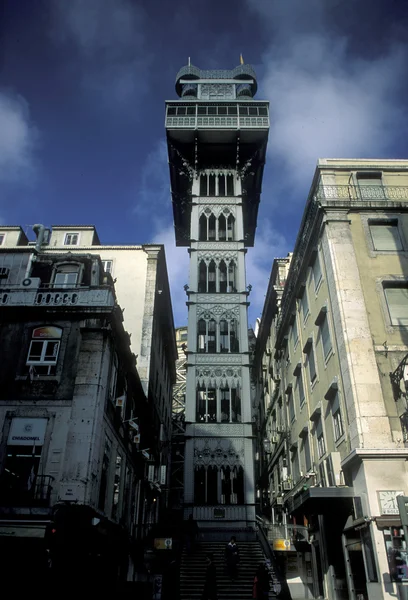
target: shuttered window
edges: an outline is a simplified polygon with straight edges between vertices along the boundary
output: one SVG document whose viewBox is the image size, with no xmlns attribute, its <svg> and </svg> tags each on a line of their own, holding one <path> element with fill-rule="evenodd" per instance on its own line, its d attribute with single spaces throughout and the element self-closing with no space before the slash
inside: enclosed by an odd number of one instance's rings
<svg viewBox="0 0 408 600">
<path fill-rule="evenodd" d="M 322 274 L 319 256 L 317 252 L 313 264 L 312 269 L 314 281 L 315 291 L 316 291 L 320 283 L 322 278 Z"/>
<path fill-rule="evenodd" d="M 326 360 L 328 356 L 332 349 L 332 344 L 331 340 L 329 327 L 327 315 L 326 315 L 323 321 L 320 326 L 321 337 L 324 357 Z"/>
<path fill-rule="evenodd" d="M 365 172 L 357 173 L 357 177 L 360 194 L 361 198 L 365 200 L 381 200 L 385 199 L 384 189 L 382 185 L 382 176 L 381 172 Z"/>
<path fill-rule="evenodd" d="M 400 286 L 385 287 L 384 291 L 391 320 L 392 325 L 401 326 L 408 326 L 408 285 Z"/>
<path fill-rule="evenodd" d="M 398 221 L 392 222 L 370 222 L 370 231 L 372 238 L 374 249 L 380 251 L 399 251 L 403 249 L 398 227 Z"/>
</svg>

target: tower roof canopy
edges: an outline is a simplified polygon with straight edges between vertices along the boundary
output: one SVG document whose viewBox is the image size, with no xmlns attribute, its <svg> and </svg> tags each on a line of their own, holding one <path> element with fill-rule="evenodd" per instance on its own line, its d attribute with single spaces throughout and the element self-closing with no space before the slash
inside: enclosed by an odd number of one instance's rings
<svg viewBox="0 0 408 600">
<path fill-rule="evenodd" d="M 177 74 L 175 88 L 177 93 L 181 98 L 182 94 L 182 85 L 181 80 L 189 80 L 193 81 L 202 80 L 229 80 L 234 79 L 240 81 L 250 81 L 252 96 L 254 96 L 257 90 L 257 83 L 255 71 L 251 65 L 246 64 L 242 64 L 230 70 L 202 70 L 195 66 L 191 65 L 187 65 L 181 68 Z"/>
</svg>

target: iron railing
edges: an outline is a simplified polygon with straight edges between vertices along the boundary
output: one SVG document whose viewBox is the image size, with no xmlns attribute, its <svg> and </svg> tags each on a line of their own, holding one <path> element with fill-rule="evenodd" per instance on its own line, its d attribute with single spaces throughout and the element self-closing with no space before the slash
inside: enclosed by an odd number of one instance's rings
<svg viewBox="0 0 408 600">
<path fill-rule="evenodd" d="M 52 489 L 54 478 L 49 475 L 37 475 L 32 477 L 28 477 L 27 481 L 22 481 L 21 478 L 13 477 L 8 473 L 4 471 L 0 484 L 0 505 L 11 507 L 50 507 Z"/>
</svg>

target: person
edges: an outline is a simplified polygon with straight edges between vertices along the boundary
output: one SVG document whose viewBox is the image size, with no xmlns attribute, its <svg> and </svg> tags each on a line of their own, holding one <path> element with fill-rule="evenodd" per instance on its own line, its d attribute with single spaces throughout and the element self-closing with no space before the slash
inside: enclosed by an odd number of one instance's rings
<svg viewBox="0 0 408 600">
<path fill-rule="evenodd" d="M 257 600 L 267 600 L 269 595 L 270 582 L 269 581 L 269 574 L 264 563 L 259 563 L 254 579 L 253 590 L 253 598 Z"/>
<path fill-rule="evenodd" d="M 189 554 L 193 548 L 196 538 L 198 534 L 198 526 L 197 522 L 193 519 L 193 514 L 190 514 L 188 519 L 185 524 L 186 544 L 186 549 Z"/>
<path fill-rule="evenodd" d="M 204 587 L 202 595 L 200 600 L 217 600 L 217 588 L 216 567 L 215 567 L 213 554 L 207 554 L 206 559 L 206 569 Z"/>
<path fill-rule="evenodd" d="M 232 536 L 230 541 L 227 545 L 225 550 L 225 554 L 226 566 L 227 573 L 232 580 L 236 580 L 238 575 L 237 568 L 240 561 L 239 549 L 236 543 L 236 540 L 234 536 Z"/>
</svg>

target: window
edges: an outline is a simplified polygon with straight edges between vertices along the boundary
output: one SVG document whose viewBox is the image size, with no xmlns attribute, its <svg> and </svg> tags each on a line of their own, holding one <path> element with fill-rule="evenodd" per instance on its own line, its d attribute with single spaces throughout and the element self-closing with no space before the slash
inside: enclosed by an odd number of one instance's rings
<svg viewBox="0 0 408 600">
<path fill-rule="evenodd" d="M 399 284 L 384 284 L 384 291 L 388 309 L 392 325 L 401 326 L 408 326 L 408 286 L 406 282 Z"/>
<path fill-rule="evenodd" d="M 56 372 L 56 368 L 62 333 L 62 329 L 51 326 L 44 326 L 33 329 L 26 365 L 30 367 L 29 372 L 38 375 L 54 375 Z"/>
<path fill-rule="evenodd" d="M 297 387 L 299 399 L 299 404 L 300 408 L 302 408 L 305 402 L 305 397 L 303 381 L 302 371 L 300 370 L 297 376 Z"/>
<path fill-rule="evenodd" d="M 64 245 L 78 245 L 79 239 L 79 233 L 66 233 L 65 236 Z"/>
<path fill-rule="evenodd" d="M 322 279 L 322 274 L 319 256 L 319 255 L 316 251 L 316 254 L 315 259 L 313 263 L 312 270 L 315 290 L 316 292 Z"/>
<path fill-rule="evenodd" d="M 292 451 L 291 464 L 291 468 L 292 478 L 294 482 L 297 482 L 300 478 L 299 453 L 296 447 Z"/>
<path fill-rule="evenodd" d="M 116 456 L 115 475 L 113 489 L 112 514 L 112 519 L 117 519 L 118 517 L 120 497 L 121 487 L 121 480 L 122 462 L 122 458 L 119 454 Z"/>
<path fill-rule="evenodd" d="M 316 433 L 317 443 L 318 457 L 321 458 L 323 457 L 326 451 L 324 435 L 323 430 L 322 420 L 320 417 L 316 425 Z"/>
<path fill-rule="evenodd" d="M 320 325 L 320 332 L 323 350 L 324 358 L 326 361 L 332 349 L 332 345 L 329 326 L 327 313 L 326 313 Z"/>
<path fill-rule="evenodd" d="M 203 319 L 198 320 L 197 335 L 197 352 L 202 353 L 214 353 L 217 351 L 216 342 L 217 342 L 216 335 L 216 323 L 214 319 L 207 320 Z"/>
<path fill-rule="evenodd" d="M 293 348 L 296 348 L 297 344 L 299 340 L 299 334 L 298 329 L 296 315 L 293 323 L 292 326 L 292 338 Z"/>
<path fill-rule="evenodd" d="M 382 172 L 362 172 L 357 174 L 357 179 L 360 192 L 361 199 L 366 200 L 381 200 L 385 198 L 384 190 L 382 184 Z"/>
<path fill-rule="evenodd" d="M 207 388 L 203 386 L 200 386 L 197 391 L 197 409 L 196 422 L 216 422 L 216 388 Z"/>
<path fill-rule="evenodd" d="M 315 380 L 317 375 L 316 370 L 313 343 L 313 338 L 309 337 L 303 351 L 307 356 L 308 367 L 309 369 L 310 382 L 313 383 Z"/>
<path fill-rule="evenodd" d="M 309 307 L 307 293 L 305 287 L 301 298 L 301 304 L 304 322 L 305 322 L 309 314 Z"/>
<path fill-rule="evenodd" d="M 0 233 L 0 246 L 3 245 L 3 244 L 5 240 L 5 233 Z"/>
<path fill-rule="evenodd" d="M 75 287 L 78 281 L 79 271 L 79 267 L 76 265 L 71 265 L 66 265 L 58 266 L 56 272 L 54 276 L 54 287 Z"/>
<path fill-rule="evenodd" d="M 403 250 L 402 244 L 398 228 L 398 220 L 388 220 L 383 221 L 371 220 L 369 222 L 370 233 L 372 238 L 374 249 L 378 251 L 398 251 Z"/>
<path fill-rule="evenodd" d="M 291 390 L 288 396 L 288 401 L 289 419 L 292 424 L 295 420 L 295 413 L 294 400 L 292 391 Z"/>
<path fill-rule="evenodd" d="M 312 465 L 311 457 L 310 444 L 309 433 L 307 433 L 307 434 L 303 439 L 303 447 L 305 459 L 305 464 L 306 470 L 307 472 L 311 471 Z"/>
<path fill-rule="evenodd" d="M 102 260 L 102 265 L 105 273 L 108 273 L 112 274 L 113 268 L 113 261 L 111 260 Z"/>
<path fill-rule="evenodd" d="M 333 422 L 334 436 L 335 441 L 339 440 L 343 436 L 344 432 L 344 428 L 340 408 L 339 395 L 337 391 L 331 402 L 331 409 Z"/>
</svg>

